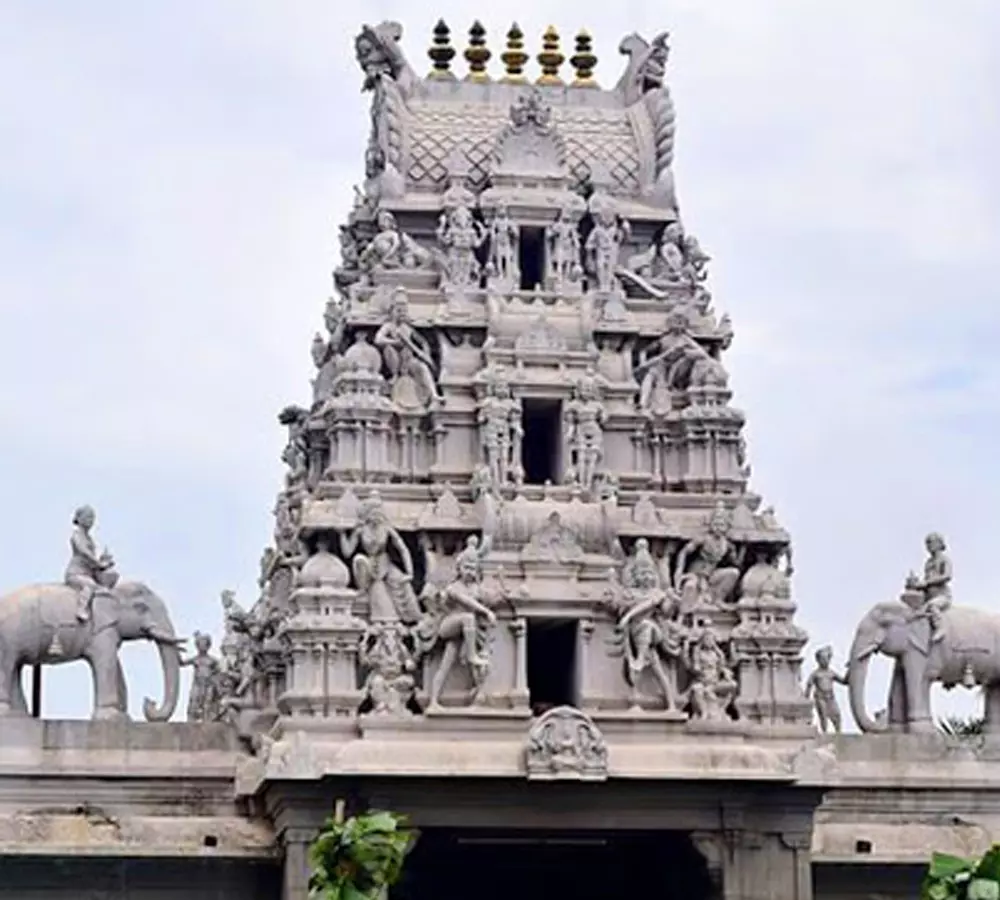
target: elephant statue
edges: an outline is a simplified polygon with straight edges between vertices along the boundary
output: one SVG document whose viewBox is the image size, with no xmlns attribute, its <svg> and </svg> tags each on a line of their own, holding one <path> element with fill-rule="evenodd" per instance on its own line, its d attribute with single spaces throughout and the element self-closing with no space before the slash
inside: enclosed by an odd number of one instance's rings
<svg viewBox="0 0 1000 900">
<path fill-rule="evenodd" d="M 118 654 L 123 641 L 147 639 L 155 643 L 159 651 L 164 677 L 164 695 L 162 705 L 145 698 L 143 709 L 145 718 L 152 722 L 165 722 L 173 715 L 178 701 L 181 639 L 177 638 L 164 601 L 145 585 L 138 582 L 120 582 L 111 590 L 100 590 L 93 598 L 89 620 L 79 620 L 77 590 L 65 584 L 39 584 L 22 587 L 0 598 L 0 715 L 27 715 L 28 711 L 21 681 L 21 670 L 26 665 L 57 664 L 84 658 L 91 667 L 94 689 L 93 720 L 127 719 L 127 687 Z"/>
<path fill-rule="evenodd" d="M 862 732 L 900 731 L 915 733 L 935 732 L 936 728 L 930 712 L 930 687 L 936 681 L 948 688 L 960 684 L 971 686 L 978 684 L 984 687 L 987 731 L 1000 730 L 1000 615 L 970 607 L 952 606 L 943 613 L 940 640 L 932 641 L 933 628 L 930 617 L 919 601 L 922 594 L 911 595 L 908 591 L 899 602 L 886 602 L 874 606 L 858 624 L 850 653 L 847 677 L 852 714 Z M 868 715 L 864 699 L 868 662 L 876 651 L 895 659 L 885 716 L 876 721 Z"/>
</svg>

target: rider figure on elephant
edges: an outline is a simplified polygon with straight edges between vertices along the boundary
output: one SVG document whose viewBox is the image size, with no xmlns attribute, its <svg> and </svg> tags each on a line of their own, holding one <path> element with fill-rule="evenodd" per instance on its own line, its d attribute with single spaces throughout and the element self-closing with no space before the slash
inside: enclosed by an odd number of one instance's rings
<svg viewBox="0 0 1000 900">
<path fill-rule="evenodd" d="M 943 635 L 943 616 L 952 603 L 950 584 L 952 576 L 952 564 L 946 553 L 946 544 L 942 536 L 936 532 L 928 535 L 924 541 L 928 556 L 925 563 L 923 580 L 912 574 L 906 580 L 906 589 L 920 592 L 924 595 L 923 610 L 930 621 L 932 630 L 931 643 L 942 640 Z"/>
<path fill-rule="evenodd" d="M 114 569 L 114 559 L 106 549 L 99 556 L 91 532 L 96 520 L 96 515 L 92 507 L 84 505 L 75 511 L 72 522 L 75 527 L 70 541 L 71 555 L 64 577 L 65 583 L 77 591 L 78 597 L 76 616 L 82 622 L 89 621 L 92 601 L 96 593 L 113 589 L 119 578 Z"/>
</svg>

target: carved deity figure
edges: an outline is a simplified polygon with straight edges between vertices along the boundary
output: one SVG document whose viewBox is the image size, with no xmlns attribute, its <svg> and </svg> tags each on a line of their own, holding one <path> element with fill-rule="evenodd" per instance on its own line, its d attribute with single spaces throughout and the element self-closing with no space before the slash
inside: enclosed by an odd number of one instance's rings
<svg viewBox="0 0 1000 900">
<path fill-rule="evenodd" d="M 210 654 L 211 644 L 211 636 L 197 631 L 194 635 L 196 655 L 189 659 L 181 659 L 180 666 L 190 666 L 193 671 L 192 685 L 190 690 L 187 711 L 187 722 L 208 722 L 217 721 L 221 715 L 221 668 L 218 660 Z"/>
<path fill-rule="evenodd" d="M 939 533 L 930 533 L 925 540 L 925 545 L 928 556 L 924 568 L 924 575 L 922 579 L 911 573 L 906 582 L 906 589 L 920 591 L 924 595 L 923 610 L 931 622 L 932 630 L 931 642 L 941 641 L 943 634 L 943 615 L 951 605 L 952 601 L 950 586 L 952 575 L 952 564 L 946 553 L 947 547 L 944 539 Z"/>
<path fill-rule="evenodd" d="M 332 395 L 334 382 L 341 360 L 341 354 L 344 348 L 346 321 L 344 305 L 332 298 L 328 301 L 324 314 L 324 321 L 328 334 L 327 340 L 318 333 L 314 336 L 311 348 L 311 355 L 318 372 L 313 382 L 313 410 L 318 409 Z"/>
<path fill-rule="evenodd" d="M 409 644 L 409 639 L 403 627 L 397 623 L 380 622 L 370 625 L 360 639 L 358 648 L 360 664 L 368 670 L 364 686 L 366 696 L 371 705 L 371 713 L 382 715 L 405 715 L 409 713 L 408 705 L 415 691 L 415 660 Z"/>
<path fill-rule="evenodd" d="M 727 717 L 726 710 L 739 688 L 725 654 L 711 628 L 705 628 L 697 640 L 691 645 L 689 665 L 691 680 L 689 695 L 692 719 L 706 721 L 724 721 Z"/>
<path fill-rule="evenodd" d="M 743 559 L 743 551 L 737 548 L 730 538 L 732 523 L 731 514 L 720 501 L 707 521 L 705 535 L 689 541 L 678 554 L 676 573 L 677 588 L 681 595 L 682 608 L 686 614 L 696 607 L 702 605 L 719 605 L 729 599 L 738 580 Z"/>
<path fill-rule="evenodd" d="M 566 412 L 569 427 L 568 438 L 571 464 L 583 489 L 587 491 L 595 491 L 598 475 L 598 469 L 604 458 L 603 431 L 606 415 L 601 396 L 600 383 L 597 375 L 591 372 L 579 380 L 574 387 L 574 396 L 567 405 Z"/>
<path fill-rule="evenodd" d="M 489 233 L 485 226 L 474 218 L 471 208 L 463 203 L 454 206 L 441 214 L 436 234 L 440 243 L 445 249 L 444 279 L 446 286 L 460 290 L 479 286 L 480 266 L 476 254 L 480 247 L 484 244 Z"/>
<path fill-rule="evenodd" d="M 397 226 L 395 216 L 387 210 L 380 210 L 376 218 L 377 233 L 359 255 L 359 267 L 366 272 L 371 272 L 376 269 L 431 269 L 433 259 L 431 254 L 423 248 L 412 238 L 401 231 Z"/>
<path fill-rule="evenodd" d="M 701 283 L 707 279 L 707 264 L 711 261 L 711 257 L 703 251 L 695 235 L 686 234 L 682 240 L 682 244 L 685 267 L 685 272 L 693 283 Z"/>
<path fill-rule="evenodd" d="M 65 572 L 64 582 L 77 591 L 78 598 L 76 616 L 82 622 L 89 621 L 92 601 L 96 593 L 103 591 L 109 592 L 117 585 L 118 578 L 113 557 L 107 549 L 98 554 L 91 532 L 96 522 L 96 515 L 92 507 L 85 505 L 75 511 L 72 521 L 74 528 L 70 541 L 71 556 Z"/>
<path fill-rule="evenodd" d="M 286 489 L 293 489 L 306 481 L 308 470 L 308 448 L 305 436 L 305 424 L 308 417 L 307 411 L 299 407 L 291 406 L 285 408 L 279 416 L 279 422 L 288 428 L 288 440 L 282 454 L 282 460 L 288 468 L 286 475 Z"/>
<path fill-rule="evenodd" d="M 679 224 L 670 222 L 664 229 L 658 241 L 654 240 L 647 249 L 628 257 L 627 270 L 655 285 L 673 286 L 684 283 L 685 260 L 681 247 L 683 237 Z"/>
<path fill-rule="evenodd" d="M 593 227 L 586 240 L 584 247 L 587 262 L 586 267 L 591 279 L 590 288 L 604 294 L 612 293 L 617 285 L 616 274 L 619 262 L 620 245 L 629 233 L 627 225 L 619 222 L 619 218 L 610 204 L 604 203 L 596 205 Z"/>
<path fill-rule="evenodd" d="M 513 290 L 520 282 L 519 253 L 519 228 L 511 219 L 506 205 L 499 205 L 489 224 L 489 236 L 490 240 L 489 261 L 490 271 L 497 286 L 503 290 Z"/>
<path fill-rule="evenodd" d="M 674 392 L 686 389 L 697 366 L 721 368 L 719 364 L 690 334 L 688 318 L 682 311 L 669 315 L 666 332 L 658 338 L 652 355 L 642 360 L 634 369 L 635 376 L 641 376 L 639 399 L 639 409 L 648 414 L 652 411 L 660 391 Z"/>
<path fill-rule="evenodd" d="M 826 732 L 831 725 L 836 733 L 841 733 L 842 716 L 835 694 L 834 688 L 836 684 L 847 685 L 847 679 L 831 667 L 833 652 L 831 646 L 823 646 L 816 651 L 815 656 L 817 667 L 808 677 L 804 689 L 805 697 L 813 699 L 820 730 Z"/>
<path fill-rule="evenodd" d="M 633 707 L 639 707 L 639 679 L 644 671 L 650 670 L 660 686 L 667 711 L 677 709 L 679 697 L 677 679 L 687 634 L 679 619 L 679 598 L 669 584 L 662 585 L 646 539 L 640 538 L 622 568 L 621 586 L 622 598 L 613 597 L 612 602 L 619 617 L 617 626 L 625 652 L 627 679 L 631 687 Z"/>
<path fill-rule="evenodd" d="M 572 210 L 564 207 L 560 212 L 555 222 L 547 228 L 548 257 L 548 271 L 551 289 L 559 291 L 566 285 L 573 281 L 580 264 L 580 239 L 579 228 Z"/>
<path fill-rule="evenodd" d="M 512 394 L 510 382 L 503 372 L 496 371 L 487 383 L 487 396 L 481 401 L 478 412 L 478 421 L 480 429 L 480 438 L 486 464 L 489 468 L 492 481 L 498 485 L 506 484 L 511 478 L 518 484 L 524 479 L 520 461 L 523 432 L 520 403 Z"/>
<path fill-rule="evenodd" d="M 434 364 L 430 346 L 426 340 L 410 322 L 405 289 L 398 289 L 394 295 L 390 306 L 389 319 L 378 329 L 373 344 L 381 351 L 385 365 L 393 382 L 393 395 L 396 399 L 407 397 L 407 405 L 414 403 L 425 405 L 432 402 L 441 402 L 441 397 L 434 378 Z M 406 381 L 413 387 L 412 391 L 406 387 Z"/>
<path fill-rule="evenodd" d="M 441 694 L 447 679 L 457 661 L 461 660 L 469 669 L 474 687 L 474 696 L 478 695 L 488 673 L 490 661 L 488 653 L 489 631 L 496 622 L 496 615 L 484 602 L 482 561 L 491 549 L 489 540 L 481 542 L 474 534 L 468 538 L 465 546 L 455 559 L 455 576 L 442 587 L 430 581 L 424 597 L 427 610 L 415 629 L 420 655 L 427 655 L 438 645 L 443 645 L 442 656 L 431 683 L 428 700 L 429 708 L 439 707 Z"/>
<path fill-rule="evenodd" d="M 380 494 L 373 492 L 361 505 L 359 511 L 359 524 L 349 532 L 342 533 L 340 540 L 341 554 L 348 559 L 352 557 L 352 569 L 355 582 L 367 601 L 370 621 L 400 621 L 413 624 L 419 617 L 419 609 L 412 583 L 414 569 L 411 553 L 399 532 L 389 524 Z M 397 556 L 399 563 L 393 562 L 392 553 Z"/>
</svg>

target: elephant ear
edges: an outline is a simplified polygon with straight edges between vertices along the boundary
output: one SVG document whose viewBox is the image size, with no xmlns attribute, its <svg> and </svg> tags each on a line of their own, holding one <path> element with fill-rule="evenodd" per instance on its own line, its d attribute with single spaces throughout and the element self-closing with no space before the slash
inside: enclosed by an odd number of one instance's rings
<svg viewBox="0 0 1000 900">
<path fill-rule="evenodd" d="M 101 593 L 93 597 L 91 615 L 95 634 L 116 626 L 119 620 L 122 602 L 118 596 Z"/>
<path fill-rule="evenodd" d="M 912 619 L 909 624 L 908 635 L 908 643 L 918 651 L 922 656 L 927 656 L 930 651 L 930 636 L 931 632 L 929 619 L 925 616 L 919 616 Z"/>
</svg>

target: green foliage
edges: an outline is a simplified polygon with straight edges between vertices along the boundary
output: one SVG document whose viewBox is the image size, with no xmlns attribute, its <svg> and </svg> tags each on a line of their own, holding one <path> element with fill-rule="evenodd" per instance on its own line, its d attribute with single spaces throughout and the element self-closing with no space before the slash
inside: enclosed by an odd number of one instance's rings
<svg viewBox="0 0 1000 900">
<path fill-rule="evenodd" d="M 981 717 L 972 717 L 965 719 L 953 716 L 938 721 L 938 729 L 945 735 L 956 738 L 970 738 L 982 736 L 985 732 L 985 719 Z"/>
<path fill-rule="evenodd" d="M 979 861 L 940 853 L 934 854 L 922 885 L 921 900 L 1000 900 L 1000 844 L 991 848 Z"/>
<path fill-rule="evenodd" d="M 337 813 L 327 821 L 309 850 L 311 868 L 309 900 L 383 900 L 391 886 L 400 879 L 405 859 L 416 841 L 417 832 L 406 827 L 404 818 L 390 812 L 372 811 L 343 820 L 339 803 Z"/>
</svg>

